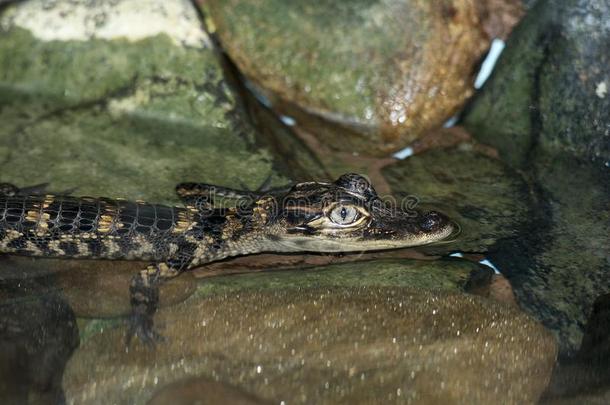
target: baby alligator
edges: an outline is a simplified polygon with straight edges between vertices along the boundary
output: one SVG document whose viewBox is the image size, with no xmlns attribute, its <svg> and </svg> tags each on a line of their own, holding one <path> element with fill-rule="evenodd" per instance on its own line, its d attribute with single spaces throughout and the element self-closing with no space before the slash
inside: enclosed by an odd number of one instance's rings
<svg viewBox="0 0 610 405">
<path fill-rule="evenodd" d="M 43 195 L 32 195 L 9 184 L 0 185 L 0 252 L 43 257 L 144 260 L 152 263 L 133 277 L 130 287 L 132 313 L 128 341 L 134 334 L 147 343 L 159 338 L 153 327 L 153 317 L 158 305 L 160 283 L 194 267 L 228 257 L 263 252 L 344 252 L 389 249 L 428 244 L 445 239 L 457 230 L 457 226 L 440 213 L 396 210 L 384 203 L 367 180 L 358 174 L 345 174 L 333 183 L 313 182 L 300 183 L 289 189 L 267 193 L 241 191 L 198 183 L 182 183 L 175 188 L 186 207 L 171 207 L 118 199 Z M 213 207 L 212 197 L 240 198 L 234 207 Z"/>
</svg>

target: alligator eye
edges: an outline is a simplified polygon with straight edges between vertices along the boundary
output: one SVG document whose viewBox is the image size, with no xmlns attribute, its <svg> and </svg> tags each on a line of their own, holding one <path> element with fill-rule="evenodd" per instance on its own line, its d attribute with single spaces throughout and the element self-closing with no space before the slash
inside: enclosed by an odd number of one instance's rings
<svg viewBox="0 0 610 405">
<path fill-rule="evenodd" d="M 339 225 L 347 225 L 351 224 L 357 220 L 359 216 L 358 210 L 354 206 L 339 205 L 333 209 L 330 213 L 330 219 L 335 223 Z"/>
<path fill-rule="evenodd" d="M 421 227 L 426 231 L 431 231 L 440 227 L 443 221 L 443 217 L 438 213 L 434 211 L 431 211 L 425 215 L 421 223 Z"/>
</svg>

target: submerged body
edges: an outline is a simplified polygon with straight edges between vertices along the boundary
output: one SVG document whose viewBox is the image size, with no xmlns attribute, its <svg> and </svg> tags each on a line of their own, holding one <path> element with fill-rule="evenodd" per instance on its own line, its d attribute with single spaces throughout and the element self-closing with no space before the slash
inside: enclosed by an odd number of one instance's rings
<svg viewBox="0 0 610 405">
<path fill-rule="evenodd" d="M 385 205 L 365 178 L 355 174 L 345 174 L 333 183 L 310 182 L 297 184 L 290 189 L 267 194 L 233 190 L 196 183 L 187 183 L 177 186 L 177 193 L 185 203 L 185 207 L 171 207 L 140 202 L 100 198 L 42 195 L 25 195 L 11 185 L 0 186 L 0 252 L 44 257 L 145 260 L 152 263 L 133 277 L 130 288 L 133 313 L 129 336 L 136 334 L 147 342 L 157 337 L 152 327 L 152 318 L 157 308 L 159 283 L 190 268 L 227 257 L 260 252 L 343 252 L 387 249 L 428 244 L 445 239 L 456 231 L 456 225 L 439 213 L 404 212 Z M 234 208 L 213 208 L 210 203 L 213 197 L 242 198 Z"/>
</svg>

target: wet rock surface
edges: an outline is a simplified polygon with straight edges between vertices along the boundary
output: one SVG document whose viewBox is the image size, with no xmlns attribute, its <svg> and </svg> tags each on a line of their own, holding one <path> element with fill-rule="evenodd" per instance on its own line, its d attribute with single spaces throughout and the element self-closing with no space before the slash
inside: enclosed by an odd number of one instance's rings
<svg viewBox="0 0 610 405">
<path fill-rule="evenodd" d="M 610 56 L 610 28 L 607 23 L 610 18 L 610 6 L 606 0 L 595 0 L 553 1 L 545 0 L 537 2 L 513 33 L 495 71 L 481 93 L 474 101 L 464 120 L 465 124 L 478 139 L 497 148 L 504 159 L 518 166 L 525 166 L 532 160 L 531 149 L 536 145 L 543 151 L 563 151 L 586 160 L 594 160 L 601 164 L 610 161 L 610 133 L 608 129 L 608 112 L 610 108 L 610 81 L 609 76 Z"/>
<path fill-rule="evenodd" d="M 535 401 L 546 385 L 555 357 L 554 341 L 546 331 L 526 316 L 512 308 L 473 296 L 399 288 L 368 287 L 328 288 L 251 289 L 194 297 L 183 304 L 162 310 L 158 315 L 168 341 L 152 351 L 138 345 L 125 352 L 122 329 L 108 330 L 89 339 L 71 359 L 64 381 L 68 403 L 126 402 L 145 403 L 151 396 L 151 391 L 191 376 L 202 376 L 237 388 L 264 400 L 298 403 L 363 403 L 381 399 L 430 403 L 450 401 L 522 403 Z M 516 383 L 520 390 L 510 389 Z"/>
<path fill-rule="evenodd" d="M 304 181 L 311 181 L 311 179 L 322 179 L 330 182 L 345 172 L 336 173 L 330 170 L 329 165 L 321 159 L 319 150 L 312 148 L 301 139 L 295 135 L 292 128 L 284 123 L 281 118 L 268 106 L 264 105 L 248 88 L 241 75 L 225 54 L 219 55 L 225 74 L 225 79 L 235 90 L 238 98 L 243 102 L 244 108 L 257 132 L 256 144 L 269 150 L 272 155 L 276 157 L 274 166 L 278 171 L 292 174 L 291 179 L 297 182 Z"/>
<path fill-rule="evenodd" d="M 491 37 L 507 33 L 521 14 L 520 3 L 511 1 L 482 2 L 450 1 L 442 2 L 398 1 L 391 4 L 384 2 L 319 2 L 315 5 L 269 0 L 235 0 L 227 2 L 213 1 L 199 2 L 210 19 L 208 28 L 217 34 L 223 47 L 242 73 L 271 100 L 278 111 L 295 117 L 299 124 L 308 127 L 321 141 L 337 150 L 356 151 L 365 154 L 383 155 L 403 147 L 429 129 L 439 126 L 455 112 L 472 91 L 471 84 L 479 59 L 487 48 Z M 495 32 L 485 32 L 491 26 Z"/>
</svg>

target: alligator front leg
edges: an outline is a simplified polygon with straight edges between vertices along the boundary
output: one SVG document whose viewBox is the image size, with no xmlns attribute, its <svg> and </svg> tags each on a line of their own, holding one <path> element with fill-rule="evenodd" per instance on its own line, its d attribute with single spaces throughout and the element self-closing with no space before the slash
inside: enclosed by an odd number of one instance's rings
<svg viewBox="0 0 610 405">
<path fill-rule="evenodd" d="M 133 277 L 130 286 L 130 296 L 132 313 L 129 323 L 129 327 L 126 338 L 126 342 L 128 345 L 134 335 L 147 345 L 151 345 L 163 339 L 162 336 L 154 330 L 154 316 L 158 308 L 159 302 L 159 287 L 165 280 L 175 277 L 179 273 L 178 269 L 172 267 L 166 263 L 160 263 L 148 266 Z"/>
</svg>

